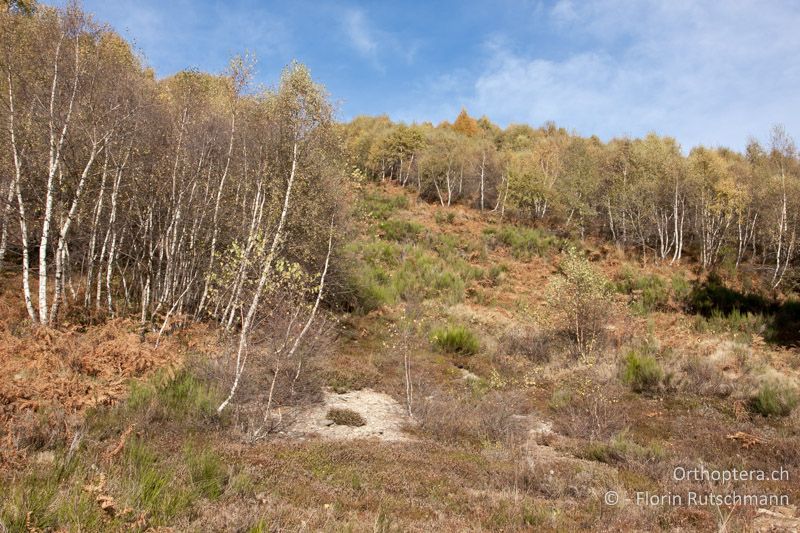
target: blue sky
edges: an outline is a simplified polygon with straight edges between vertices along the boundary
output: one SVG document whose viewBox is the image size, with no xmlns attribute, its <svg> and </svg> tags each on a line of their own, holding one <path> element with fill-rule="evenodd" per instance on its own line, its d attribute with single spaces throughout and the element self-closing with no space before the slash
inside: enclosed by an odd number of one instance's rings
<svg viewBox="0 0 800 533">
<path fill-rule="evenodd" d="M 474 116 L 486 115 L 501 125 L 522 122 L 539 125 L 548 119 L 584 135 L 596 134 L 604 139 L 624 135 L 640 136 L 650 131 L 675 136 L 686 149 L 696 144 L 725 145 L 741 150 L 750 134 L 764 139 L 773 123 L 784 123 L 790 133 L 800 138 L 800 2 L 792 0 L 667 0 L 449 1 L 365 2 L 228 0 L 83 0 L 84 8 L 131 39 L 160 77 L 191 67 L 219 73 L 233 54 L 250 50 L 258 59 L 256 82 L 273 83 L 292 58 L 306 63 L 339 105 L 339 118 L 348 119 L 359 114 L 387 114 L 398 121 L 452 120 L 463 105 Z"/>
</svg>

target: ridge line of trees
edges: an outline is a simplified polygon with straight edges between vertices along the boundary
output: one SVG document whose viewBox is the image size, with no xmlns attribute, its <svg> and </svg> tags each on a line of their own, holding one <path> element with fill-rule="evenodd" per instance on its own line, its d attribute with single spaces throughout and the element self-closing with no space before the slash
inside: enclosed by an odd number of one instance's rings
<svg viewBox="0 0 800 533">
<path fill-rule="evenodd" d="M 417 190 L 421 199 L 447 206 L 457 202 L 527 224 L 545 223 L 580 237 L 591 235 L 627 248 L 638 249 L 643 259 L 674 264 L 690 254 L 705 271 L 724 264 L 735 270 L 745 267 L 757 272 L 769 287 L 786 289 L 785 279 L 796 276 L 798 219 L 800 211 L 800 158 L 793 140 L 781 125 L 773 128 L 766 146 L 751 138 L 743 154 L 726 148 L 694 147 L 686 157 L 675 139 L 651 134 L 639 139 L 621 138 L 604 143 L 596 137 L 579 137 L 550 122 L 539 128 L 513 124 L 502 130 L 485 117 L 475 120 L 463 109 L 453 123 L 394 124 L 387 116 L 360 116 L 343 126 L 350 162 L 356 173 L 377 181 L 392 181 Z"/>
</svg>

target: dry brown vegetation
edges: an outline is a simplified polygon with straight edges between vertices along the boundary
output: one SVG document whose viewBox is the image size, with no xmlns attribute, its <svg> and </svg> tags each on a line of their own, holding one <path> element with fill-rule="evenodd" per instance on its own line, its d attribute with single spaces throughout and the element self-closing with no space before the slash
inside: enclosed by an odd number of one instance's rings
<svg viewBox="0 0 800 533">
<path fill-rule="evenodd" d="M 797 508 L 777 505 L 640 505 L 634 495 L 723 492 L 786 495 L 794 506 L 800 497 L 800 362 L 795 244 L 799 159 L 787 134 L 776 128 L 769 152 L 754 142 L 745 154 L 700 148 L 685 159 L 673 139 L 655 137 L 603 144 L 556 128 L 498 127 L 462 114 L 454 125 L 407 127 L 376 117 L 338 125 L 326 93 L 299 63 L 289 66 L 276 87 L 257 94 L 245 91 L 252 67 L 247 58 L 236 58 L 223 76 L 186 72 L 157 81 L 123 40 L 72 5 L 63 10 L 11 1 L 0 15 L 3 116 L 1 168 L 0 319 L 0 531 L 236 530 L 491 531 L 732 531 L 800 528 Z M 727 483 L 672 478 L 675 467 L 788 471 L 787 479 Z M 116 101 L 108 118 L 93 111 Z M 607 491 L 615 491 L 621 501 L 606 503 Z"/>
<path fill-rule="evenodd" d="M 14 427 L 16 455 L 7 457 L 4 478 L 13 490 L 0 519 L 13 530 L 25 527 L 146 528 L 167 525 L 180 529 L 265 529 L 444 530 L 615 530 L 763 528 L 795 522 L 790 510 L 751 507 L 604 505 L 603 496 L 609 489 L 631 498 L 637 491 L 672 492 L 727 490 L 732 487 L 671 479 L 675 466 L 800 471 L 798 409 L 783 417 L 754 413 L 751 401 L 765 382 L 795 386 L 799 358 L 796 350 L 737 335 L 699 330 L 677 304 L 642 314 L 625 295 L 610 296 L 617 304 L 604 320 L 605 340 L 588 358 L 575 358 L 571 335 L 560 330 L 545 296 L 548 280 L 559 273 L 560 253 L 537 262 L 516 259 L 503 247 L 486 246 L 484 229 L 495 222 L 456 205 L 452 223 L 436 223 L 437 209 L 408 197 L 385 216 L 419 224 L 425 236 L 414 246 L 370 237 L 375 219 L 363 216 L 358 239 L 387 247 L 380 253 L 442 257 L 464 283 L 455 302 L 452 292 L 418 294 L 426 288 L 407 289 L 369 313 L 343 314 L 303 349 L 303 377 L 295 381 L 292 368 L 279 371 L 268 430 L 258 435 L 276 358 L 256 356 L 230 412 L 218 417 L 213 411 L 223 394 L 234 357 L 219 334 L 197 325 L 168 332 L 156 350 L 152 338 L 122 319 L 55 330 L 30 329 L 15 294 L 3 292 L 3 332 L 4 412 Z M 406 439 L 389 441 L 369 426 L 378 420 L 358 401 L 372 390 L 388 393 L 397 403 L 382 413 L 405 430 Z M 593 267 L 613 281 L 625 268 L 656 277 L 675 272 L 638 265 L 618 253 L 604 255 L 585 242 Z M 650 358 L 659 369 L 657 386 L 648 392 L 635 392 L 625 377 L 628 353 Z M 479 339 L 479 349 L 469 354 L 441 350 L 430 340 L 433 333 L 455 323 Z M 792 478 L 788 481 L 737 483 L 736 491 L 787 494 L 793 502 L 800 496 Z M 390 198 L 408 194 L 393 187 L 367 187 L 368 196 Z M 387 278 L 425 275 L 389 261 Z M 347 402 L 324 407 L 323 396 L 362 391 Z M 72 416 L 69 426 L 51 414 L 62 411 Z M 335 439 L 323 438 L 328 423 L 337 427 Z M 359 244 L 354 252 L 359 262 L 370 260 Z M 81 436 L 76 447 L 61 427 Z M 490 276 L 490 268 L 503 263 L 503 272 Z M 25 389 L 12 378 L 24 373 Z M 366 447 L 357 435 L 370 435 Z M 16 390 L 13 402 L 5 391 Z"/>
<path fill-rule="evenodd" d="M 59 329 L 29 327 L 24 318 L 17 294 L 10 288 L 18 283 L 18 278 L 11 276 L 3 279 L 0 286 L 0 307 L 4 315 L 0 318 L 0 425 L 4 446 L 0 461 L 11 463 L 25 458 L 24 453 L 68 444 L 82 424 L 85 413 L 90 409 L 115 405 L 126 398 L 132 381 L 145 381 L 160 373 L 167 379 L 173 379 L 182 366 L 187 347 L 209 354 L 216 341 L 205 325 L 195 325 L 182 329 L 178 337 L 171 338 L 155 349 L 153 334 L 143 336 L 140 325 L 129 319 L 112 319 L 95 326 L 67 324 Z"/>
</svg>

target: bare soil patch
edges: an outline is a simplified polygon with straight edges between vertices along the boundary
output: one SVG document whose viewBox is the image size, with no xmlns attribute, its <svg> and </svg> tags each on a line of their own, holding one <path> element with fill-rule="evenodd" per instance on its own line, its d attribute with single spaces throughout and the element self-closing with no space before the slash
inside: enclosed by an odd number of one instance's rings
<svg viewBox="0 0 800 533">
<path fill-rule="evenodd" d="M 401 404 L 389 395 L 369 389 L 364 389 L 341 394 L 326 392 L 322 403 L 307 409 L 299 413 L 294 423 L 288 428 L 287 433 L 294 436 L 315 434 L 324 439 L 345 440 L 376 438 L 385 441 L 406 441 L 412 438 L 402 429 L 412 422 L 404 410 Z M 366 424 L 359 426 L 337 424 L 327 415 L 334 409 L 355 411 L 363 418 Z"/>
</svg>

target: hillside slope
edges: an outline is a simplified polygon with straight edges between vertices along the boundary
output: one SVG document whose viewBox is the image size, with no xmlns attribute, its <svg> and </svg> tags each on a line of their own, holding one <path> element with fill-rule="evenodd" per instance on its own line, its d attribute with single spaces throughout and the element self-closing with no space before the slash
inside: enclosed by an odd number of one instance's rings
<svg viewBox="0 0 800 533">
<path fill-rule="evenodd" d="M 340 311 L 328 313 L 326 333 L 314 339 L 293 380 L 273 379 L 272 359 L 254 356 L 232 409 L 220 416 L 214 411 L 229 387 L 233 363 L 223 335 L 201 328 L 175 329 L 155 351 L 155 332 L 137 337 L 125 322 L 77 327 L 24 352 L 38 333 L 25 329 L 23 305 L 4 292 L 5 314 L 0 364 L 6 449 L 19 452 L 6 458 L 2 475 L 7 497 L 0 505 L 0 523 L 10 530 L 59 529 L 112 530 L 172 527 L 176 530 L 379 530 L 453 531 L 476 530 L 732 530 L 800 527 L 800 514 L 782 500 L 743 505 L 644 503 L 636 499 L 696 493 L 782 495 L 794 506 L 800 497 L 800 410 L 796 406 L 800 352 L 775 341 L 776 318 L 770 314 L 712 313 L 708 318 L 687 313 L 700 294 L 717 294 L 686 266 L 640 265 L 615 248 L 574 241 L 547 231 L 501 223 L 497 214 L 425 204 L 398 187 L 367 185 L 361 193 L 357 227 L 347 254 L 351 298 Z M 130 390 L 78 409 L 39 385 L 65 363 L 72 383 L 127 383 Z M 148 361 L 141 370 L 103 370 L 96 357 L 77 354 L 63 364 L 64 336 L 82 349 L 103 340 L 123 363 L 122 341 L 140 343 L 133 361 Z M 676 469 L 787 471 L 785 479 L 726 482 L 676 478 Z M 64 435 L 54 414 L 61 409 L 75 415 Z M 569 299 L 578 298 L 579 330 L 572 328 Z M 20 359 L 39 371 L 20 371 Z"/>
</svg>

